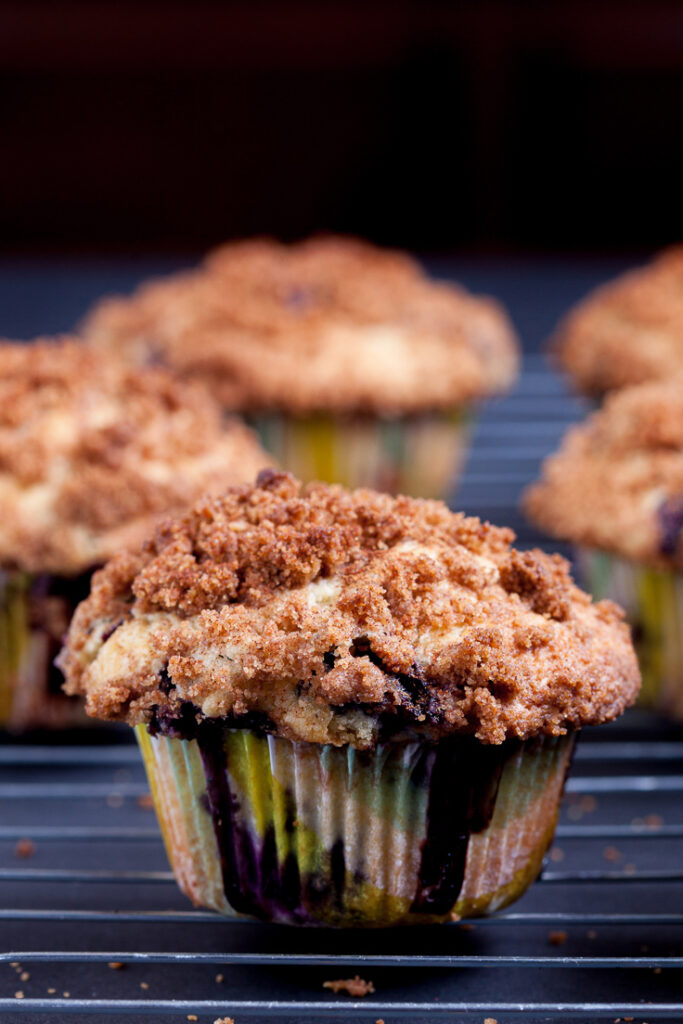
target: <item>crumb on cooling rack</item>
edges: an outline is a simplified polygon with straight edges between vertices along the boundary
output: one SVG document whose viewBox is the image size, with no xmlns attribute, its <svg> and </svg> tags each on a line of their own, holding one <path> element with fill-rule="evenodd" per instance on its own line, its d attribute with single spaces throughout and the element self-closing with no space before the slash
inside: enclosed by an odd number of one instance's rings
<svg viewBox="0 0 683 1024">
<path fill-rule="evenodd" d="M 353 997 L 362 997 L 375 992 L 374 984 L 370 981 L 363 980 L 357 975 L 353 978 L 324 981 L 323 987 L 331 990 L 336 994 L 344 992 Z"/>
<path fill-rule="evenodd" d="M 631 863 L 624 864 L 624 873 L 627 875 L 635 875 L 637 872 L 637 868 L 635 864 Z"/>
<path fill-rule="evenodd" d="M 56 994 L 56 989 L 54 988 L 48 988 L 47 990 L 47 994 L 52 995 Z"/>
<path fill-rule="evenodd" d="M 549 941 L 552 945 L 559 946 L 564 944 L 567 940 L 568 935 L 566 931 L 559 930 L 557 931 L 551 931 L 549 934 Z"/>
<path fill-rule="evenodd" d="M 230 1017 L 221 1017 L 223 1018 L 218 1018 L 214 1020 L 214 1024 L 235 1024 L 234 1019 Z"/>
<path fill-rule="evenodd" d="M 30 838 L 22 838 L 17 841 L 14 852 L 15 857 L 22 859 L 31 857 L 35 852 L 35 844 Z"/>
<path fill-rule="evenodd" d="M 149 984 L 144 981 L 140 983 L 140 988 L 144 990 L 150 989 L 149 988 Z"/>
<path fill-rule="evenodd" d="M 23 971 L 20 975 L 20 981 L 25 982 L 29 981 L 31 976 L 29 972 L 27 971 Z"/>
<path fill-rule="evenodd" d="M 198 1016 L 195 1014 L 189 1014 L 186 1019 L 191 1022 L 198 1021 Z"/>
<path fill-rule="evenodd" d="M 596 931 L 591 929 L 587 933 L 587 938 L 591 940 L 593 940 L 597 938 L 597 933 Z"/>
<path fill-rule="evenodd" d="M 484 1019 L 484 1024 L 498 1024 L 497 1020 L 493 1018 L 488 1017 Z"/>
<path fill-rule="evenodd" d="M 152 809 L 154 805 L 153 800 L 151 793 L 140 794 L 137 798 L 137 805 L 142 809 Z"/>
<path fill-rule="evenodd" d="M 224 975 L 220 973 L 215 976 L 215 981 L 218 983 L 222 983 L 224 980 Z"/>
<path fill-rule="evenodd" d="M 606 861 L 611 862 L 616 862 L 622 859 L 622 855 L 618 849 L 614 846 L 606 846 L 603 851 L 603 857 Z"/>
<path fill-rule="evenodd" d="M 564 860 L 565 854 L 563 849 L 554 845 L 549 852 L 549 859 L 554 862 L 558 863 Z"/>
<path fill-rule="evenodd" d="M 114 961 L 108 963 L 108 967 L 113 970 L 119 970 L 123 969 L 124 965 L 122 962 Z"/>
<path fill-rule="evenodd" d="M 16 991 L 14 995 L 15 1000 L 16 999 L 23 999 L 24 995 L 23 991 Z"/>
</svg>

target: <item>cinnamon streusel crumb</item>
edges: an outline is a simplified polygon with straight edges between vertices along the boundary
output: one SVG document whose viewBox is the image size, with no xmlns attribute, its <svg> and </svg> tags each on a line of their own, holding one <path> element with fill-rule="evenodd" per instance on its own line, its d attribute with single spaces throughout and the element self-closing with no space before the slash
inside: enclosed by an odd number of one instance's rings
<svg viewBox="0 0 683 1024">
<path fill-rule="evenodd" d="M 161 516 L 179 512 L 200 494 L 248 479 L 270 461 L 250 432 L 238 422 L 224 427 L 220 410 L 202 387 L 182 384 L 163 369 L 134 370 L 112 356 L 89 350 L 74 340 L 43 340 L 32 344 L 0 343 L 0 565 L 40 572 L 77 573 L 107 559 L 123 547 L 137 546 Z"/>
<path fill-rule="evenodd" d="M 290 739 L 368 747 L 376 744 L 383 721 L 411 727 L 431 736 L 469 732 L 488 744 L 540 734 L 559 735 L 572 728 L 616 717 L 635 697 L 639 684 L 636 660 L 620 610 L 607 601 L 596 605 L 572 583 L 566 562 L 537 551 L 520 554 L 511 547 L 512 533 L 451 512 L 443 504 L 321 485 L 302 488 L 291 476 L 265 471 L 254 487 L 232 488 L 220 497 L 199 501 L 183 519 L 164 523 L 141 553 L 121 555 L 95 576 L 91 596 L 77 610 L 61 660 L 70 694 L 85 694 L 90 715 L 165 728 L 176 718 L 201 717 L 261 722 Z"/>
<path fill-rule="evenodd" d="M 664 250 L 649 265 L 625 274 L 598 289 L 571 311 L 557 331 L 555 346 L 559 363 L 571 376 L 582 391 L 599 394 L 608 390 L 655 379 L 666 380 L 683 359 L 683 245 Z"/>
<path fill-rule="evenodd" d="M 666 382 L 654 382 L 610 395 L 602 410 L 590 416 L 586 422 L 568 431 L 560 450 L 544 462 L 542 479 L 527 492 L 526 508 L 531 518 L 552 536 L 616 553 L 646 563 L 683 569 L 683 375 Z"/>
<path fill-rule="evenodd" d="M 199 268 L 142 286 L 130 299 L 116 298 L 99 303 L 83 326 L 90 343 L 123 351 L 136 363 L 162 360 L 185 375 L 202 379 L 228 408 L 252 411 L 277 410 L 291 413 L 369 411 L 397 414 L 456 406 L 507 389 L 518 373 L 516 334 L 502 308 L 492 300 L 473 296 L 455 285 L 432 282 L 408 255 L 380 249 L 354 239 L 317 238 L 288 247 L 268 239 L 228 244 L 210 254 Z"/>
</svg>

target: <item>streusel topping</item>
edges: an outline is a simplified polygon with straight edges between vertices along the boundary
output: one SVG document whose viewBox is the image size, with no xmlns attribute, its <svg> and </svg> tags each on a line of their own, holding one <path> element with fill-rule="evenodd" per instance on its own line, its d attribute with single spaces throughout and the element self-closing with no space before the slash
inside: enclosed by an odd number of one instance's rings
<svg viewBox="0 0 683 1024">
<path fill-rule="evenodd" d="M 619 608 L 608 602 L 595 603 L 574 585 L 562 558 L 512 549 L 512 533 L 450 511 L 441 503 L 315 484 L 303 489 L 291 476 L 264 471 L 254 487 L 233 488 L 220 497 L 199 501 L 184 518 L 161 526 L 141 554 L 120 556 L 95 576 L 91 595 L 77 610 L 61 661 L 70 694 L 86 694 L 89 714 L 157 727 L 189 714 L 235 722 L 265 721 L 279 734 L 295 740 L 372 747 L 387 722 L 434 737 L 454 733 L 476 734 L 485 743 L 550 734 L 616 717 L 634 699 L 639 686 L 637 663 Z"/>
<path fill-rule="evenodd" d="M 226 407 L 250 411 L 281 410 L 299 414 L 324 410 L 405 413 L 451 406 L 505 390 L 516 377 L 518 362 L 515 334 L 503 309 L 492 300 L 473 296 L 460 287 L 429 280 L 415 261 L 405 255 L 346 238 L 323 238 L 288 246 L 265 240 L 229 244 L 208 255 L 200 268 L 141 286 L 132 297 L 107 299 L 96 306 L 84 325 L 84 334 L 93 344 L 113 347 L 140 363 L 161 359 L 185 375 L 203 379 Z"/>
<path fill-rule="evenodd" d="M 183 385 L 163 369 L 135 370 L 105 353 L 98 353 L 69 340 L 40 340 L 32 344 L 0 343 L 0 566 L 41 572 L 76 573 L 105 561 L 123 546 L 139 545 L 162 515 L 179 513 L 204 492 L 221 490 L 229 484 L 249 480 L 270 461 L 250 432 L 239 423 L 223 426 L 220 409 L 199 385 Z"/>
<path fill-rule="evenodd" d="M 594 292 L 571 312 L 557 330 L 556 349 L 559 363 L 571 376 L 580 390 L 594 394 L 655 379 L 666 379 L 683 362 L 683 245 L 661 252 L 648 266 L 625 274 Z"/>
<path fill-rule="evenodd" d="M 584 424 L 570 429 L 559 452 L 545 461 L 541 481 L 529 490 L 525 503 L 530 516 L 551 535 L 625 556 L 638 561 L 683 569 L 683 376 L 667 382 L 655 382 L 617 392 L 608 397 L 602 410 L 590 416 Z"/>
</svg>

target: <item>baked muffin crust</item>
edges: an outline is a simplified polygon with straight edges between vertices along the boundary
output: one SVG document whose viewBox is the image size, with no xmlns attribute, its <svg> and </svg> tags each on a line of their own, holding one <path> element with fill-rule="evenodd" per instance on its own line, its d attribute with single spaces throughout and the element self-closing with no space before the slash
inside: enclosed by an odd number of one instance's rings
<svg viewBox="0 0 683 1024">
<path fill-rule="evenodd" d="M 511 385 L 519 368 L 514 330 L 502 308 L 492 300 L 473 296 L 457 286 L 430 281 L 415 261 L 401 253 L 380 249 L 356 240 L 332 237 L 315 239 L 288 246 L 267 239 L 228 244 L 212 252 L 197 269 L 144 285 L 130 298 L 110 298 L 97 305 L 84 324 L 84 335 L 94 345 L 117 348 L 139 363 L 160 359 L 181 372 L 206 382 L 226 407 L 253 412 L 276 410 L 302 414 L 316 411 L 404 413 L 451 407 L 503 391 Z"/>
<path fill-rule="evenodd" d="M 256 472 L 271 462 L 254 437 L 242 424 L 222 425 L 220 409 L 199 385 L 183 385 L 163 369 L 135 370 L 106 353 L 89 350 L 72 339 L 40 340 L 32 344 L 0 343 L 0 567 L 70 575 L 104 562 L 122 547 L 138 546 L 162 515 L 181 511 L 203 492 L 220 490 L 229 484 L 253 478 Z"/>
<path fill-rule="evenodd" d="M 89 714 L 157 727 L 193 715 L 244 723 L 259 722 L 293 740 L 372 747 L 387 722 L 435 737 L 453 733 L 474 734 L 485 743 L 550 734 L 616 717 L 635 697 L 640 682 L 635 657 L 619 608 L 608 602 L 595 603 L 574 585 L 562 558 L 512 549 L 512 533 L 451 512 L 441 503 L 319 485 L 303 488 L 290 476 L 265 470 L 254 487 L 232 488 L 218 498 L 200 500 L 184 518 L 163 524 L 141 553 L 119 556 L 95 576 L 91 595 L 77 610 L 61 660 L 69 693 L 86 695 Z"/>
<path fill-rule="evenodd" d="M 585 423 L 569 430 L 560 450 L 544 462 L 541 480 L 528 491 L 525 504 L 529 516 L 552 536 L 608 551 L 653 565 L 683 569 L 683 375 L 668 382 L 653 382 L 609 395 L 602 410 L 590 416 Z"/>
<path fill-rule="evenodd" d="M 599 395 L 609 390 L 656 379 L 667 379 L 683 360 L 683 244 L 663 251 L 646 267 L 629 272 L 596 290 L 572 310 L 558 328 L 554 346 L 559 364 L 572 378 L 578 389 L 586 393 Z"/>
</svg>

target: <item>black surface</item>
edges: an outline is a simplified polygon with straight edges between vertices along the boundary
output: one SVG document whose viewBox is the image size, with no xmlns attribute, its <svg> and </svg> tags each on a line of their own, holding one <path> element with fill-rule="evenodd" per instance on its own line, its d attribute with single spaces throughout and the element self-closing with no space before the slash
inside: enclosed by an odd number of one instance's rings
<svg viewBox="0 0 683 1024">
<path fill-rule="evenodd" d="M 0 746 L 0 1015 L 3 1021 L 139 1021 L 183 1021 L 193 1012 L 203 1024 L 225 1015 L 244 1020 L 412 1021 L 472 1021 L 611 1020 L 632 1015 L 636 1023 L 683 1019 L 683 729 L 632 711 L 612 727 L 586 731 L 578 752 L 555 846 L 563 852 L 549 860 L 543 879 L 506 913 L 465 928 L 457 926 L 360 934 L 288 929 L 226 920 L 192 909 L 170 876 L 152 812 L 136 802 L 147 789 L 139 757 L 126 732 L 93 732 L 62 748 L 36 738 Z M 522 544 L 540 540 L 515 511 L 519 493 L 567 425 L 586 411 L 549 372 L 538 352 L 540 342 L 566 304 L 615 267 L 579 264 L 449 265 L 470 283 L 506 299 L 525 338 L 526 370 L 517 393 L 485 407 L 457 505 L 518 528 Z M 150 266 L 101 265 L 7 268 L 0 275 L 0 304 L 6 333 L 22 335 L 68 327 L 98 290 L 128 285 Z M 357 974 L 374 981 L 376 994 L 358 1002 L 322 989 L 323 980 Z M 24 836 L 36 842 L 34 856 L 18 860 L 14 847 Z M 567 932 L 560 945 L 550 942 L 550 932 Z M 111 970 L 107 961 L 126 961 L 123 970 Z M 31 976 L 22 983 L 13 961 Z M 70 998 L 48 995 L 51 987 Z"/>
</svg>

